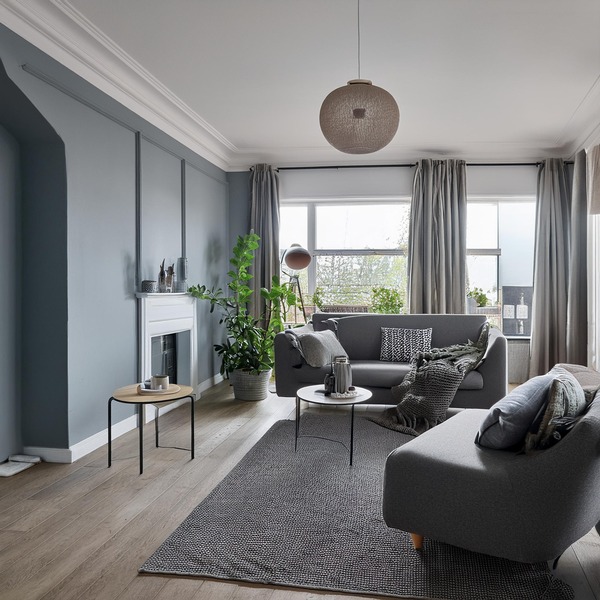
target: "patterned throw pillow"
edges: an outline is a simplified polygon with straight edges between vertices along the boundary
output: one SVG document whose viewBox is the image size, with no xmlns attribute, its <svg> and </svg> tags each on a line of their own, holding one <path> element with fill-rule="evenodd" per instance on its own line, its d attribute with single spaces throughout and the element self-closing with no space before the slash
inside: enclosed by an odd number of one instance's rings
<svg viewBox="0 0 600 600">
<path fill-rule="evenodd" d="M 431 346 L 432 328 L 422 329 L 410 329 L 381 327 L 381 345 L 380 360 L 392 362 L 410 362 L 415 353 L 421 351 L 431 351 Z"/>
<path fill-rule="evenodd" d="M 563 368 L 556 366 L 548 373 L 554 377 L 551 384 L 547 402 L 537 415 L 525 439 L 525 452 L 527 453 L 537 450 L 542 450 L 550 447 L 559 441 L 570 430 L 569 426 L 564 429 L 563 425 L 572 425 L 577 421 L 577 417 L 583 412 L 587 405 L 583 388 L 573 375 Z"/>
</svg>

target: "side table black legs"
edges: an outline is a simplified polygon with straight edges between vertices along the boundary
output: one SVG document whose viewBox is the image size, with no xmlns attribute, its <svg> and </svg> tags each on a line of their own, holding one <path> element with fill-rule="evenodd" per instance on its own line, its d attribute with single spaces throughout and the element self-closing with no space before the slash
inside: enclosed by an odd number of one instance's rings
<svg viewBox="0 0 600 600">
<path fill-rule="evenodd" d="M 195 408 L 194 406 L 195 396 L 191 387 L 187 386 L 175 386 L 174 392 L 160 397 L 160 399 L 154 396 L 143 399 L 137 392 L 137 384 L 118 389 L 109 399 L 107 408 L 108 414 L 108 466 L 110 469 L 112 462 L 112 402 L 116 401 L 137 406 L 138 420 L 139 456 L 139 469 L 140 475 L 143 474 L 143 453 L 144 405 L 149 404 L 154 404 L 156 409 L 155 420 L 155 441 L 157 448 L 159 445 L 159 431 L 158 416 L 159 408 L 156 404 L 189 398 L 190 402 L 190 447 L 191 459 L 195 459 Z"/>
<path fill-rule="evenodd" d="M 108 401 L 108 467 L 111 468 L 112 446 L 112 410 L 111 412 L 113 398 L 111 397 Z"/>
</svg>

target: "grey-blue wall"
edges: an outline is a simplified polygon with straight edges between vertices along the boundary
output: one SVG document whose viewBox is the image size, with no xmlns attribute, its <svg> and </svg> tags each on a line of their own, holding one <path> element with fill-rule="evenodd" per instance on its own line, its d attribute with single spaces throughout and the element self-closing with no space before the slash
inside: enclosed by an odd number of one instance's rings
<svg viewBox="0 0 600 600">
<path fill-rule="evenodd" d="M 136 271 L 144 278 L 156 278 L 161 259 L 172 261 L 187 252 L 191 283 L 224 273 L 222 252 L 229 242 L 227 175 L 101 93 L 8 30 L 0 26 L 0 58 L 11 80 L 56 132 L 60 141 L 54 145 L 33 144 L 34 151 L 20 173 L 41 174 L 43 179 L 21 176 L 25 199 L 20 204 L 17 197 L 4 209 L 12 220 L 23 206 L 22 235 L 32 241 L 23 245 L 23 303 L 3 294 L 0 304 L 23 331 L 24 357 L 36 357 L 27 370 L 26 387 L 3 409 L 13 415 L 10 440 L 18 439 L 18 411 L 22 411 L 23 446 L 67 448 L 107 428 L 106 401 L 115 388 L 135 382 L 137 376 Z M 199 381 L 205 381 L 219 371 L 208 345 L 218 336 L 213 319 L 199 320 Z M 0 247 L 0 266 L 11 262 L 19 251 L 18 240 L 9 238 L 9 243 Z M 0 169 L 10 171 L 14 156 L 5 151 L 0 154 Z M 132 414 L 132 410 L 118 404 L 112 420 L 117 421 Z M 56 378 L 56 393 L 48 393 L 48 377 Z M 62 173 L 63 186 L 59 180 L 48 186 L 54 172 Z M 33 369 L 44 356 L 51 368 Z M 8 452 L 16 451 L 20 441 L 11 441 Z M 47 323 L 50 312 L 56 313 L 56 322 Z M 138 215 L 136 181 L 140 182 Z M 187 249 L 183 247 L 183 232 L 187 232 Z M 3 148 L 11 139 L 2 136 Z M 0 461 L 6 452 L 0 445 Z M 140 262 L 135 263 L 139 244 Z M 140 135 L 139 154 L 135 142 Z M 29 278 L 26 267 L 36 276 Z M 0 101 L 0 124 L 3 107 Z"/>
<path fill-rule="evenodd" d="M 229 247 L 231 248 L 235 243 L 238 235 L 242 235 L 249 232 L 250 226 L 250 212 L 251 198 L 250 175 L 248 170 L 243 172 L 234 172 L 228 173 L 228 178 L 230 193 L 230 210 L 231 214 L 230 221 L 230 230 Z"/>
<path fill-rule="evenodd" d="M 16 139 L 0 124 L 0 202 L 0 272 L 3 278 L 4 284 L 0 286 L 0 314 L 4 315 L 0 332 L 0 379 L 3 383 L 3 391 L 0 395 L 0 462 L 5 461 L 9 454 L 19 452 L 21 445 L 20 422 L 20 405 L 14 400 L 20 396 L 19 323 L 19 281 L 20 277 L 18 224 L 19 220 L 18 212 L 20 203 L 20 176 L 19 145 Z"/>
</svg>

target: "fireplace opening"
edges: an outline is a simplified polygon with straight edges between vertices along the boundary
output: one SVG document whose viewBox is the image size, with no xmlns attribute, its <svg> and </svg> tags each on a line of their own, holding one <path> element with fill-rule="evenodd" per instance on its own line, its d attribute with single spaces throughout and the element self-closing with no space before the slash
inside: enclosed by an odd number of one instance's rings
<svg viewBox="0 0 600 600">
<path fill-rule="evenodd" d="M 190 341 L 189 332 L 185 331 L 183 332 L 167 334 L 151 337 L 151 372 L 153 375 L 160 374 L 165 374 L 169 376 L 169 382 L 176 384 L 190 385 L 191 375 L 189 365 L 189 347 Z"/>
<path fill-rule="evenodd" d="M 176 334 L 168 334 L 152 338 L 152 374 L 155 375 L 159 374 L 168 375 L 170 383 L 177 383 L 177 359 Z"/>
</svg>

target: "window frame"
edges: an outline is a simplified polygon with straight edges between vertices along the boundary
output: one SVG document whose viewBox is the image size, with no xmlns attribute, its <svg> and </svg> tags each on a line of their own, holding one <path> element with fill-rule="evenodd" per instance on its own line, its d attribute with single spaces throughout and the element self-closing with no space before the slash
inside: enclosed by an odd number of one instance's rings
<svg viewBox="0 0 600 600">
<path fill-rule="evenodd" d="M 307 248 L 313 259 L 307 268 L 308 294 L 313 294 L 316 288 L 317 272 L 317 257 L 322 256 L 407 256 L 406 248 L 393 249 L 378 249 L 374 248 L 366 249 L 324 249 L 316 247 L 317 222 L 316 211 L 317 207 L 324 206 L 377 205 L 392 205 L 405 204 L 410 207 L 411 200 L 410 196 L 362 196 L 358 197 L 342 196 L 333 198 L 302 198 L 286 199 L 281 201 L 281 206 L 304 206 L 307 210 Z"/>
</svg>

